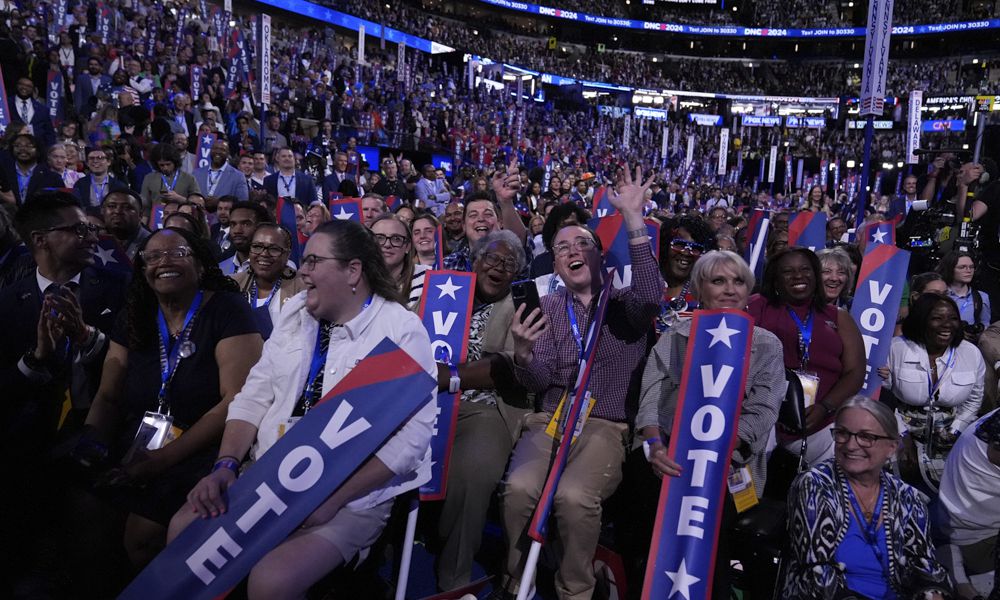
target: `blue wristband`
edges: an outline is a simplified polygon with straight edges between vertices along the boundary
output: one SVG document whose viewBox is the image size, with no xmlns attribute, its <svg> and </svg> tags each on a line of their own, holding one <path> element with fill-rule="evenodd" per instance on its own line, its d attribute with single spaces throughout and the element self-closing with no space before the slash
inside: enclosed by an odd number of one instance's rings
<svg viewBox="0 0 1000 600">
<path fill-rule="evenodd" d="M 221 469 L 229 469 L 235 474 L 239 475 L 239 469 L 240 463 L 234 459 L 224 458 L 215 462 L 211 472 L 213 473 Z"/>
</svg>

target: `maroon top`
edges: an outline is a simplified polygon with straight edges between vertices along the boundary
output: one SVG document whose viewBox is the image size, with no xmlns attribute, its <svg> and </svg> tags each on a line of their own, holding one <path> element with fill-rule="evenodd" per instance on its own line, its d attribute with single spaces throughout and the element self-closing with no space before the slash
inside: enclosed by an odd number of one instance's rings
<svg viewBox="0 0 1000 600">
<path fill-rule="evenodd" d="M 832 305 L 828 305 L 819 311 L 814 310 L 812 338 L 809 349 L 809 360 L 804 370 L 814 372 L 819 378 L 819 382 L 816 403 L 822 402 L 840 377 L 843 370 L 841 358 L 844 350 L 844 345 L 838 330 L 838 308 Z M 774 333 L 782 344 L 785 368 L 800 369 L 800 357 L 798 340 L 799 328 L 787 310 L 790 305 L 783 302 L 771 304 L 762 296 L 756 293 L 749 301 L 748 312 L 754 319 L 756 324 Z M 805 325 L 811 307 L 811 303 L 800 306 L 791 306 Z"/>
</svg>

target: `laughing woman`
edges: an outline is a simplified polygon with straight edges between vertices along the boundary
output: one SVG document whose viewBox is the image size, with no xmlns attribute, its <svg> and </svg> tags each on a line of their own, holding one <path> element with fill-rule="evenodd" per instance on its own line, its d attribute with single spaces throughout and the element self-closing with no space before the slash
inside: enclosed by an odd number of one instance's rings
<svg viewBox="0 0 1000 600">
<path fill-rule="evenodd" d="M 344 379 L 384 338 L 393 341 L 436 380 L 438 368 L 432 357 L 429 337 L 418 317 L 394 300 L 398 293 L 373 236 L 358 222 L 337 219 L 321 225 L 306 244 L 300 273 L 307 291 L 286 303 L 284 314 L 229 411 L 215 468 L 188 493 L 188 504 L 175 514 L 170 527 L 171 540 L 196 518 L 212 519 L 227 511 L 226 491 L 238 477 L 241 461 L 249 455 L 255 460 L 275 445 L 286 425 L 309 416 L 308 409 Z M 430 449 L 435 403 L 427 402 L 373 454 L 287 538 L 267 554 L 252 568 L 247 586 L 250 599 L 303 598 L 314 582 L 376 541 L 387 521 L 395 496 L 424 484 L 430 477 Z M 432 384 L 413 393 L 429 397 L 437 388 Z M 371 398 L 376 403 L 392 403 L 394 398 Z M 318 368 L 310 374 L 313 361 Z"/>
<path fill-rule="evenodd" d="M 287 263 L 291 250 L 292 236 L 283 226 L 273 223 L 260 223 L 254 233 L 250 249 L 249 269 L 232 276 L 239 286 L 241 293 L 245 294 L 252 310 L 257 318 L 261 333 L 265 340 L 269 337 L 281 309 L 288 300 L 305 288 L 301 280 Z"/>
<path fill-rule="evenodd" d="M 817 254 L 821 264 L 821 281 L 824 295 L 828 303 L 835 306 L 849 309 L 853 298 L 851 294 L 854 279 L 852 262 L 849 255 L 844 251 L 838 248 L 822 249 Z"/>
<path fill-rule="evenodd" d="M 663 334 L 680 316 L 688 316 L 698 306 L 691 288 L 691 272 L 697 260 L 706 252 L 715 248 L 715 237 L 702 218 L 686 216 L 674 221 L 668 221 L 660 227 L 660 270 L 665 282 L 665 289 L 660 313 L 655 322 L 657 332 Z"/>
<path fill-rule="evenodd" d="M 370 227 L 376 242 L 380 247 L 386 266 L 397 285 L 401 298 L 405 299 L 408 308 L 415 309 L 419 304 L 423 290 L 425 275 L 429 267 L 417 263 L 409 228 L 394 214 L 384 214 L 373 221 Z"/>
</svg>

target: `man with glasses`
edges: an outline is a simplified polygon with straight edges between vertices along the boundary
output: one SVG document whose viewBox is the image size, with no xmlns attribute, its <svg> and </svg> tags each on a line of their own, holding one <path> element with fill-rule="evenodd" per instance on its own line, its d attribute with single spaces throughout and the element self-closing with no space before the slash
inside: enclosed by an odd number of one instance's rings
<svg viewBox="0 0 1000 600">
<path fill-rule="evenodd" d="M 504 580 L 499 598 L 510 597 L 518 591 L 527 543 L 525 531 L 539 501 L 548 472 L 554 440 L 546 430 L 560 425 L 553 413 L 561 403 L 565 412 L 585 349 L 599 335 L 589 390 L 593 402 L 555 494 L 552 515 L 558 523 L 559 546 L 564 550 L 554 583 L 559 598 L 590 598 L 595 582 L 592 560 L 600 532 L 601 503 L 613 493 L 621 480 L 630 420 L 625 401 L 638 391 L 639 372 L 646 354 L 649 325 L 658 310 L 664 287 L 643 219 L 644 196 L 653 178 L 643 183 L 637 168 L 634 179 L 626 168 L 618 193 L 609 195 L 612 205 L 621 213 L 628 236 L 632 271 L 631 287 L 610 290 L 607 311 L 600 333 L 591 327 L 595 308 L 601 301 L 606 273 L 599 240 L 593 231 L 579 224 L 559 229 L 552 244 L 556 272 L 567 286 L 542 298 L 540 308 L 525 316 L 523 305 L 513 314 L 514 368 L 517 381 L 536 394 L 542 410 L 526 418 L 512 456 L 503 493 L 503 519 L 508 551 Z"/>
<path fill-rule="evenodd" d="M 72 191 L 79 201 L 81 207 L 85 209 L 100 206 L 108 194 L 113 191 L 128 191 L 128 185 L 110 174 L 110 154 L 103 148 L 97 147 L 87 149 L 85 157 L 88 174 L 77 181 Z"/>
<path fill-rule="evenodd" d="M 141 198 L 128 188 L 114 190 L 106 195 L 101 205 L 101 214 L 107 232 L 117 240 L 130 260 L 134 261 L 138 249 L 144 240 L 152 234 L 142 225 L 139 214 L 141 207 Z"/>
<path fill-rule="evenodd" d="M 46 165 L 38 163 L 39 147 L 35 136 L 22 133 L 14 138 L 11 149 L 14 159 L 13 163 L 2 161 L 3 174 L 13 196 L 13 201 L 16 205 L 20 206 L 37 193 L 47 189 L 60 189 L 65 187 L 61 177 L 53 172 Z"/>
</svg>

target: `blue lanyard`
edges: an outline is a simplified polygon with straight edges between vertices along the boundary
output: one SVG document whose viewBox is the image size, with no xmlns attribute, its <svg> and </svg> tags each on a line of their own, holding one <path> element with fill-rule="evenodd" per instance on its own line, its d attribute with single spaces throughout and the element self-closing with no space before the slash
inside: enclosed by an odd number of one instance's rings
<svg viewBox="0 0 1000 600">
<path fill-rule="evenodd" d="M 210 195 L 214 193 L 215 189 L 216 188 L 221 177 L 222 171 L 214 171 L 210 170 L 207 175 L 208 190 Z M 216 175 L 213 177 L 213 173 Z"/>
<path fill-rule="evenodd" d="M 258 293 L 259 292 L 255 275 L 252 279 L 250 290 L 250 304 L 251 308 L 256 309 L 257 307 Z M 268 308 L 272 300 L 279 292 L 282 281 L 280 277 L 274 284 L 271 293 L 265 301 L 263 307 Z"/>
<path fill-rule="evenodd" d="M 795 311 L 789 306 L 787 309 L 791 317 L 797 326 L 799 335 L 798 337 L 801 366 L 804 370 L 809 360 L 809 350 L 813 329 L 813 311 L 811 307 L 804 324 Z"/>
<path fill-rule="evenodd" d="M 589 342 L 593 338 L 594 328 L 597 319 L 593 319 L 589 325 L 586 339 L 583 338 L 580 331 L 577 318 L 573 305 L 572 294 L 568 289 L 566 292 L 566 309 L 570 323 L 571 332 L 579 352 L 579 359 L 583 359 L 585 355 L 585 349 Z M 600 299 L 600 295 L 597 299 L 599 305 Z"/>
<path fill-rule="evenodd" d="M 278 176 L 281 183 L 284 187 L 287 194 L 285 195 L 294 195 L 294 187 L 295 175 L 290 176 L 286 182 L 284 176 L 279 173 Z"/>
<path fill-rule="evenodd" d="M 99 205 L 103 201 L 104 195 L 109 183 L 110 176 L 106 174 L 103 182 L 98 189 L 96 181 L 92 178 L 92 187 L 94 191 L 96 201 Z"/>
<path fill-rule="evenodd" d="M 946 373 L 954 366 L 955 360 L 955 349 L 953 346 L 949 351 L 945 367 L 939 375 L 937 381 L 932 384 L 930 371 L 926 372 L 928 388 L 928 399 L 933 401 L 938 391 Z"/>
<path fill-rule="evenodd" d="M 26 201 L 26 192 L 31 178 L 36 167 L 32 167 L 26 174 L 22 175 L 22 172 L 18 169 L 16 169 L 20 198 L 22 203 Z"/>
<path fill-rule="evenodd" d="M 171 184 L 167 184 L 166 176 L 161 174 L 161 179 L 164 187 L 169 191 L 173 192 L 176 186 L 177 181 L 179 174 L 178 170 L 174 175 L 173 180 Z"/>
<path fill-rule="evenodd" d="M 312 389 L 316 380 L 325 364 L 329 350 L 329 340 L 325 351 L 322 347 L 322 340 L 324 325 L 322 320 L 317 331 L 315 344 L 310 365 L 308 376 L 303 390 L 304 412 L 308 412 L 311 407 L 319 400 L 319 394 L 314 394 Z M 362 308 L 362 313 L 371 304 L 373 297 L 371 294 L 366 301 Z"/>
<path fill-rule="evenodd" d="M 182 330 L 176 341 L 172 342 L 162 309 L 158 309 L 159 346 L 161 369 L 161 385 L 158 396 L 161 411 L 166 404 L 166 391 L 176 371 L 179 362 L 183 358 L 180 354 L 181 347 L 187 343 L 193 324 L 193 320 L 200 308 L 204 293 L 200 289 L 195 296 L 187 312 Z"/>
</svg>

